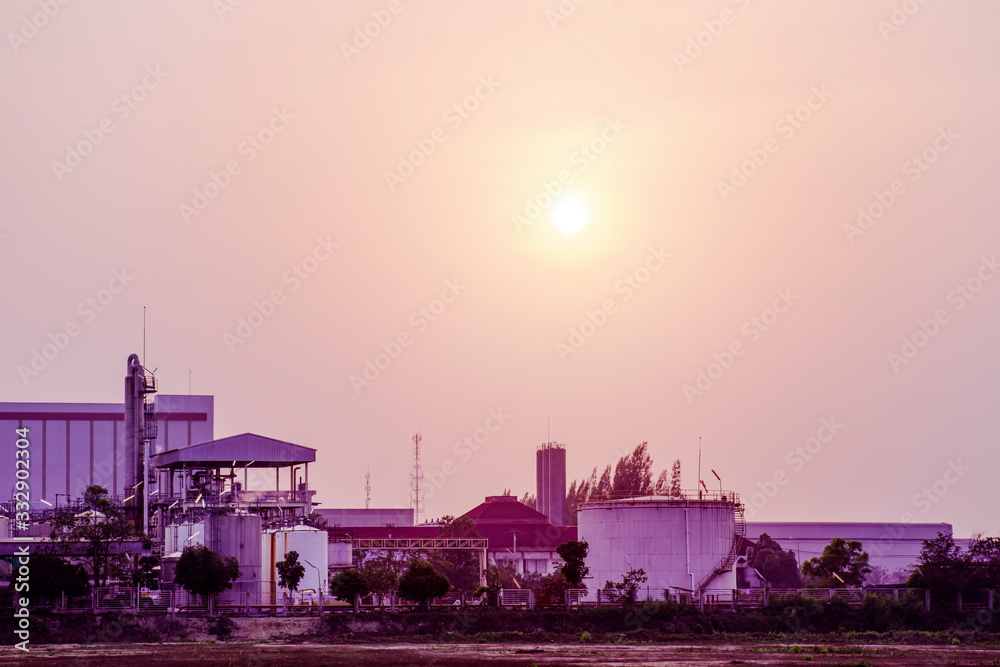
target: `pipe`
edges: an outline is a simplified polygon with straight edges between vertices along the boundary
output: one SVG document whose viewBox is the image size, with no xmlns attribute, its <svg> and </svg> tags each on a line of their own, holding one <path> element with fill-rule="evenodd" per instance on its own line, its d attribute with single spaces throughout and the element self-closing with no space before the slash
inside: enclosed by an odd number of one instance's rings
<svg viewBox="0 0 1000 667">
<path fill-rule="evenodd" d="M 685 522 L 686 544 L 686 559 L 687 573 L 690 579 L 690 589 L 694 594 L 694 584 L 693 573 L 691 570 L 690 543 L 689 516 L 689 509 L 685 507 Z"/>
</svg>

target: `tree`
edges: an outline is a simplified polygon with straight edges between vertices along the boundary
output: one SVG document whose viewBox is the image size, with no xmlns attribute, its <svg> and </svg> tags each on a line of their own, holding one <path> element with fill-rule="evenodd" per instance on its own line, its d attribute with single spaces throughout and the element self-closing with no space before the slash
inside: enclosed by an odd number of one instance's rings
<svg viewBox="0 0 1000 667">
<path fill-rule="evenodd" d="M 149 588 L 153 588 L 157 581 L 157 575 L 154 569 L 159 565 L 160 560 L 157 556 L 149 555 L 139 556 L 132 571 L 132 582 L 134 586 L 139 586 Z"/>
<path fill-rule="evenodd" d="M 608 496 L 613 489 L 612 482 L 612 466 L 608 465 L 603 472 L 597 485 L 591 495 L 604 496 Z"/>
<path fill-rule="evenodd" d="M 291 591 L 296 591 L 305 573 L 305 569 L 298 559 L 299 554 L 294 550 L 287 552 L 283 561 L 277 563 L 276 567 L 279 577 L 278 585 Z"/>
<path fill-rule="evenodd" d="M 85 490 L 83 499 L 86 510 L 78 514 L 67 511 L 60 512 L 53 521 L 51 535 L 52 539 L 61 543 L 66 551 L 76 554 L 82 544 L 84 551 L 76 556 L 88 566 L 93 577 L 94 585 L 100 587 L 106 585 L 109 575 L 117 575 L 124 572 L 129 558 L 123 553 L 113 553 L 112 547 L 137 536 L 125 517 L 122 509 L 113 502 L 104 487 L 92 485 Z"/>
<path fill-rule="evenodd" d="M 480 584 L 479 557 L 473 550 L 455 550 L 445 550 L 434 552 L 431 559 L 438 568 L 447 574 L 448 578 L 457 590 L 464 591 L 474 591 Z M 483 537 L 476 530 L 474 521 L 467 517 L 455 517 L 447 515 L 440 520 L 441 524 L 438 529 L 438 536 L 449 538 L 479 538 Z"/>
<path fill-rule="evenodd" d="M 519 502 L 533 509 L 537 509 L 536 495 L 528 492 L 524 492 L 526 493 L 520 498 Z"/>
<path fill-rule="evenodd" d="M 219 593 L 232 587 L 232 582 L 239 578 L 241 573 L 238 560 L 231 556 L 226 558 L 202 545 L 185 547 L 177 564 L 174 582 L 192 593 L 203 597 Z"/>
<path fill-rule="evenodd" d="M 429 609 L 431 600 L 447 593 L 451 586 L 447 577 L 440 573 L 426 560 L 419 558 L 414 558 L 411 562 L 407 570 L 400 579 L 399 586 L 399 594 L 405 598 L 421 602 Z"/>
<path fill-rule="evenodd" d="M 973 582 L 977 587 L 983 588 L 1000 589 L 1000 538 L 979 536 L 974 539 L 967 552 L 967 559 L 974 571 Z"/>
<path fill-rule="evenodd" d="M 951 535 L 939 532 L 935 538 L 923 541 L 916 568 L 907 583 L 908 587 L 926 588 L 931 590 L 932 599 L 953 599 L 957 592 L 969 587 L 972 576 L 968 554 L 963 554 Z"/>
<path fill-rule="evenodd" d="M 567 492 L 566 500 L 567 512 L 567 525 L 577 525 L 576 510 L 578 506 L 577 492 L 577 482 L 574 480 L 571 482 Z"/>
<path fill-rule="evenodd" d="M 83 566 L 78 564 L 72 564 L 65 559 L 55 554 L 43 552 L 36 552 L 30 556 L 30 596 L 34 601 L 43 598 L 53 600 L 59 597 L 64 593 L 69 597 L 84 595 L 89 589 L 89 577 Z"/>
<path fill-rule="evenodd" d="M 682 497 L 681 476 L 681 463 L 679 459 L 674 461 L 672 468 L 670 486 L 668 495 L 673 498 L 678 498 Z"/>
<path fill-rule="evenodd" d="M 652 460 L 648 453 L 647 442 L 642 442 L 629 454 L 622 457 L 615 466 L 612 490 L 616 492 L 639 495 L 648 495 L 653 491 L 652 476 Z"/>
<path fill-rule="evenodd" d="M 773 586 L 777 588 L 802 588 L 802 581 L 795 555 L 792 551 L 786 551 L 766 533 L 762 533 L 757 541 L 757 545 L 748 564 L 755 569 Z"/>
<path fill-rule="evenodd" d="M 825 547 L 821 556 L 807 560 L 802 565 L 802 573 L 810 579 L 809 583 L 819 587 L 832 588 L 843 586 L 860 586 L 870 571 L 868 554 L 862 550 L 861 541 L 847 541 L 842 538 L 835 538 Z"/>
<path fill-rule="evenodd" d="M 564 562 L 560 569 L 569 584 L 575 588 L 583 587 L 583 580 L 589 573 L 589 568 L 585 566 L 585 561 L 589 551 L 589 544 L 585 541 L 570 540 L 557 547 L 557 553 L 563 558 Z"/>
<path fill-rule="evenodd" d="M 652 494 L 660 496 L 668 496 L 670 487 L 668 470 L 664 469 L 660 474 L 654 484 Z"/>
<path fill-rule="evenodd" d="M 607 581 L 604 589 L 612 589 L 618 592 L 618 598 L 626 604 L 630 605 L 635 603 L 638 590 L 642 583 L 646 582 L 648 578 L 643 569 L 639 568 L 630 570 L 624 574 L 622 580 L 618 582 Z"/>
<path fill-rule="evenodd" d="M 557 571 L 542 577 L 536 589 L 536 597 L 540 604 L 562 604 L 566 591 L 574 587 L 570 583 L 562 571 Z"/>
<path fill-rule="evenodd" d="M 405 562 L 396 558 L 394 552 L 384 551 L 375 555 L 361 554 L 358 560 L 357 571 L 367 582 L 372 592 L 382 597 L 386 597 L 396 590 L 401 575 L 405 567 Z"/>
<path fill-rule="evenodd" d="M 356 596 L 365 597 L 371 590 L 370 584 L 362 574 L 355 570 L 344 570 L 330 579 L 330 593 L 336 598 L 346 602 L 353 603 Z"/>
</svg>

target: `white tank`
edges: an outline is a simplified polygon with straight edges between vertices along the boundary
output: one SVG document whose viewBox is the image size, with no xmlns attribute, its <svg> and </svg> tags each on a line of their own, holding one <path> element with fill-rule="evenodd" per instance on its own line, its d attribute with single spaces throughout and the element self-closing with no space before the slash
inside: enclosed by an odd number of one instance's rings
<svg viewBox="0 0 1000 667">
<path fill-rule="evenodd" d="M 280 594 L 283 590 L 276 586 L 279 576 L 275 565 L 284 559 L 287 552 L 295 550 L 298 554 L 298 559 L 305 569 L 305 573 L 298 587 L 299 591 L 311 589 L 325 594 L 328 590 L 327 580 L 328 564 L 328 533 L 323 530 L 301 525 L 290 528 L 268 531 L 262 534 L 262 560 L 263 564 L 262 593 L 276 592 Z"/>
<path fill-rule="evenodd" d="M 168 555 L 176 554 L 179 557 L 185 546 L 205 545 L 205 531 L 203 522 L 193 523 L 172 524 L 165 527 L 164 532 L 164 553 Z"/>
<path fill-rule="evenodd" d="M 700 499 L 696 491 L 681 498 L 654 496 L 592 502 L 581 505 L 578 510 L 578 539 L 588 542 L 589 552 L 586 563 L 592 578 L 586 581 L 590 598 L 609 581 L 620 581 L 625 573 L 632 569 L 643 569 L 649 579 L 642 585 L 651 589 L 673 588 L 675 592 L 735 587 L 735 579 L 732 569 L 738 538 L 743 532 L 742 509 L 737 495 L 729 492 L 705 494 Z"/>
</svg>

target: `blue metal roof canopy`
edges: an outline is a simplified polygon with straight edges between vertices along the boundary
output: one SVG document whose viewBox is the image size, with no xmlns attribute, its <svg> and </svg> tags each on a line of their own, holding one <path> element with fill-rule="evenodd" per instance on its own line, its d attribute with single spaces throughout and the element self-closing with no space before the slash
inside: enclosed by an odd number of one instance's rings
<svg viewBox="0 0 1000 667">
<path fill-rule="evenodd" d="M 151 456 L 151 464 L 158 468 L 178 469 L 185 467 L 239 467 L 272 468 L 315 462 L 316 458 L 316 450 L 314 449 L 250 433 L 246 433 L 186 447 L 171 450 Z"/>
</svg>

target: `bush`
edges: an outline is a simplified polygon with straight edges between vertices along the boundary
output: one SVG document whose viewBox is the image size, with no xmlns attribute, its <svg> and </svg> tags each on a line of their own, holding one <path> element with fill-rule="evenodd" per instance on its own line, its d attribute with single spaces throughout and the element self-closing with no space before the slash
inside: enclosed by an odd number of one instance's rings
<svg viewBox="0 0 1000 667">
<path fill-rule="evenodd" d="M 367 580 L 359 573 L 355 570 L 346 570 L 339 573 L 330 580 L 330 593 L 338 599 L 346 602 L 353 603 L 356 595 L 363 597 L 370 592 L 370 587 Z"/>
<path fill-rule="evenodd" d="M 431 599 L 444 595 L 451 587 L 449 580 L 443 575 L 436 571 L 428 561 L 421 559 L 414 559 L 407 570 L 400 579 L 399 588 L 399 594 L 405 598 L 422 602 L 428 607 Z"/>
</svg>

